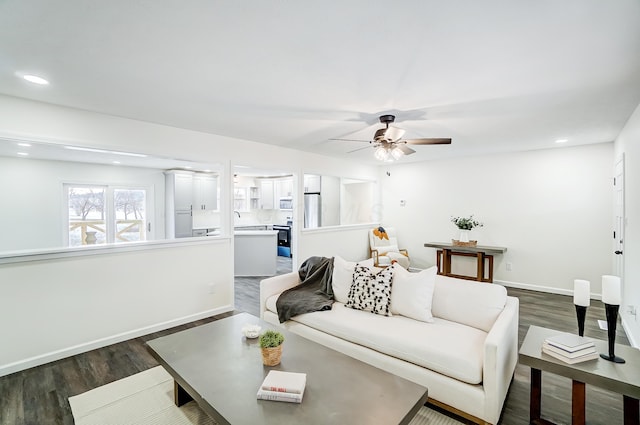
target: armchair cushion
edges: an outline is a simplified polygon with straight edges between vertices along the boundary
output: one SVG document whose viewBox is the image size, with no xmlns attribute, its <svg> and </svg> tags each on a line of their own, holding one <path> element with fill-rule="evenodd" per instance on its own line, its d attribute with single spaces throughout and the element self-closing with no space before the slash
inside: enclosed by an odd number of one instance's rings
<svg viewBox="0 0 640 425">
<path fill-rule="evenodd" d="M 388 253 L 389 252 L 399 252 L 399 249 L 397 245 L 378 245 L 374 248 L 378 251 L 378 255 L 384 255 Z"/>
</svg>

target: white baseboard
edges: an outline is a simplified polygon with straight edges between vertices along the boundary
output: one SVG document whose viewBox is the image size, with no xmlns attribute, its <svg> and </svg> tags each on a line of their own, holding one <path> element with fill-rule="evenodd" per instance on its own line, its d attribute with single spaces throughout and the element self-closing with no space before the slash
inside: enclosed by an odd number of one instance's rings
<svg viewBox="0 0 640 425">
<path fill-rule="evenodd" d="M 633 331 L 631 326 L 628 321 L 629 317 L 623 314 L 622 316 L 621 314 L 621 320 L 623 328 L 631 346 L 640 349 L 640 342 L 636 337 L 636 336 Z"/>
<path fill-rule="evenodd" d="M 540 292 L 564 295 L 573 295 L 573 291 L 571 290 L 564 289 L 552 287 L 528 284 L 524 283 L 507 281 L 499 280 L 494 280 L 494 282 L 503 286 L 508 287 L 533 291 Z"/>
<path fill-rule="evenodd" d="M 174 319 L 114 335 L 43 354 L 8 364 L 0 365 L 0 377 L 51 362 L 106 346 L 167 329 L 187 323 L 231 311 L 233 311 L 233 306 L 229 305 L 217 308 Z"/>
</svg>

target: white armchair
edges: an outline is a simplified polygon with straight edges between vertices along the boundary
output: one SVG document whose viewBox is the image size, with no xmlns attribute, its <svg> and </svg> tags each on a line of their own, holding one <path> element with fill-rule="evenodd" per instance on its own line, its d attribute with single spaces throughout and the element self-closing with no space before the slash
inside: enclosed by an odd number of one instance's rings
<svg viewBox="0 0 640 425">
<path fill-rule="evenodd" d="M 377 227 L 369 231 L 370 255 L 374 260 L 374 265 L 378 267 L 386 267 L 392 264 L 393 261 L 397 261 L 403 268 L 408 268 L 410 263 L 409 255 L 407 249 L 399 249 L 395 228 L 385 228 Z M 385 231 L 383 233 L 381 229 Z"/>
</svg>

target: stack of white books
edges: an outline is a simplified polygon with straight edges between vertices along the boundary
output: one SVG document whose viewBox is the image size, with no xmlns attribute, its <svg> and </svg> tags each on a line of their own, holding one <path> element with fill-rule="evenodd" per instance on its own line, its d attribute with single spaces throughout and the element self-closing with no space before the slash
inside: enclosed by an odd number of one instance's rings
<svg viewBox="0 0 640 425">
<path fill-rule="evenodd" d="M 558 359 L 570 364 L 578 363 L 599 358 L 599 354 L 596 350 L 593 339 L 567 333 L 563 333 L 546 338 L 542 347 L 543 352 Z"/>
<path fill-rule="evenodd" d="M 265 378 L 257 394 L 257 399 L 276 401 L 280 401 L 296 403 L 301 403 L 306 383 L 306 373 L 287 372 L 271 370 Z"/>
</svg>

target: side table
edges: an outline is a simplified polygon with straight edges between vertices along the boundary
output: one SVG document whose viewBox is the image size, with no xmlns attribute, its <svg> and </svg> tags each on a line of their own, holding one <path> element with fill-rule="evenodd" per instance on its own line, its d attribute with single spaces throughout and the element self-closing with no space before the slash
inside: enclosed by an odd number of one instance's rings
<svg viewBox="0 0 640 425">
<path fill-rule="evenodd" d="M 530 326 L 519 352 L 519 363 L 531 367 L 530 424 L 553 424 L 541 417 L 542 371 L 553 373 L 572 379 L 572 425 L 585 424 L 586 384 L 594 385 L 623 395 L 624 425 L 639 425 L 640 373 L 640 351 L 632 347 L 616 344 L 615 349 L 616 354 L 625 359 L 626 364 L 618 364 L 601 359 L 593 360 L 575 364 L 569 364 L 557 359 L 542 352 L 542 344 L 546 338 L 562 332 L 556 330 L 535 326 Z M 608 353 L 608 342 L 595 340 L 596 350 L 601 353 Z"/>
</svg>

